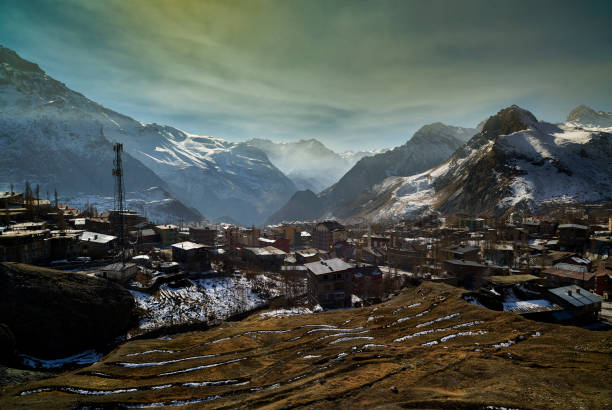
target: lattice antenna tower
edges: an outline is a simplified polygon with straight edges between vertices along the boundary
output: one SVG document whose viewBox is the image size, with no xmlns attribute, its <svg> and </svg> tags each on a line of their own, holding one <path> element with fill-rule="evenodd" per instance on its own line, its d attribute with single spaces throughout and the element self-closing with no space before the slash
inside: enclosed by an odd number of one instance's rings
<svg viewBox="0 0 612 410">
<path fill-rule="evenodd" d="M 113 162 L 114 167 L 112 171 L 115 180 L 114 203 L 114 208 L 117 213 L 118 211 L 119 225 L 119 230 L 118 235 L 121 248 L 124 251 L 126 244 L 124 213 L 124 201 L 125 191 L 123 177 L 123 171 L 121 155 L 123 151 L 123 144 L 117 142 L 113 147 L 115 154 L 115 158 Z"/>
</svg>

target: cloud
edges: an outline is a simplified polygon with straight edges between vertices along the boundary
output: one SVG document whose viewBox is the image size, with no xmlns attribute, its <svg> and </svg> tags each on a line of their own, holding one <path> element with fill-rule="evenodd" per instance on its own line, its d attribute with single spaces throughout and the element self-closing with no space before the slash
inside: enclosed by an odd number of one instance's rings
<svg viewBox="0 0 612 410">
<path fill-rule="evenodd" d="M 422 124 L 438 121 L 471 127 L 495 110 L 518 101 L 548 120 L 561 120 L 570 108 L 583 102 L 609 111 L 612 82 L 606 73 L 612 62 L 612 35 L 605 17 L 611 12 L 608 2 L 521 1 L 509 2 L 334 1 L 161 1 L 61 2 L 9 0 L 0 19 L 0 36 L 23 56 L 40 64 L 49 74 L 104 105 L 144 121 L 166 123 L 192 132 L 234 139 L 257 137 L 288 140 L 317 137 L 335 149 L 376 148 L 401 144 Z"/>
</svg>

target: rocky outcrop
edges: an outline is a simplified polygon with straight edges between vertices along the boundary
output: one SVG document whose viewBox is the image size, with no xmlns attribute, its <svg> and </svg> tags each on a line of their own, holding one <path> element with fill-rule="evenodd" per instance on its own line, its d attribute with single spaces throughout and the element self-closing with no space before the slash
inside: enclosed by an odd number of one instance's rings
<svg viewBox="0 0 612 410">
<path fill-rule="evenodd" d="M 129 292 L 115 283 L 81 274 L 64 272 L 28 265 L 6 262 L 0 264 L 0 323 L 6 324 L 14 336 L 16 347 L 19 352 L 42 358 L 55 358 L 68 356 L 87 349 L 105 345 L 118 336 L 124 334 L 133 322 L 134 300 Z"/>
</svg>

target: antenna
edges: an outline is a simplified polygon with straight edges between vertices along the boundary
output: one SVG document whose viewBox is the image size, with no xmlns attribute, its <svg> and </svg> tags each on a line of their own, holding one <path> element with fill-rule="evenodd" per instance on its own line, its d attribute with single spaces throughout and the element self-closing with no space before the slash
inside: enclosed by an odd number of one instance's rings
<svg viewBox="0 0 612 410">
<path fill-rule="evenodd" d="M 114 167 L 112 173 L 115 179 L 114 206 L 116 212 L 118 212 L 119 220 L 119 230 L 118 234 L 121 251 L 122 259 L 126 258 L 125 251 L 126 242 L 125 231 L 124 208 L 124 198 L 125 190 L 124 192 L 123 171 L 121 155 L 123 148 L 123 144 L 117 142 L 113 147 L 115 154 L 115 158 L 113 162 Z"/>
</svg>

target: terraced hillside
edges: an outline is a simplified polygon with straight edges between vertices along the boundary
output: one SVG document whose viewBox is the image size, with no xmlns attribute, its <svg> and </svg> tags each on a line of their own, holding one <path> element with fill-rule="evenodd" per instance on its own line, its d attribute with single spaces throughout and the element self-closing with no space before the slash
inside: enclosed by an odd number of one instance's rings
<svg viewBox="0 0 612 410">
<path fill-rule="evenodd" d="M 186 333 L 158 339 L 133 340 L 120 346 L 97 364 L 52 378 L 4 388 L 0 394 L 0 408 L 92 407 L 132 407 L 185 406 L 224 408 L 249 407 L 287 408 L 298 407 L 329 408 L 388 408 L 393 407 L 444 408 L 504 407 L 533 408 L 604 408 L 612 405 L 611 376 L 612 332 L 595 332 L 528 321 L 510 313 L 496 312 L 468 304 L 460 298 L 461 291 L 445 285 L 426 283 L 419 287 L 406 290 L 391 300 L 375 307 L 282 317 L 254 314 L 242 322 L 227 323 L 208 331 Z"/>
</svg>

